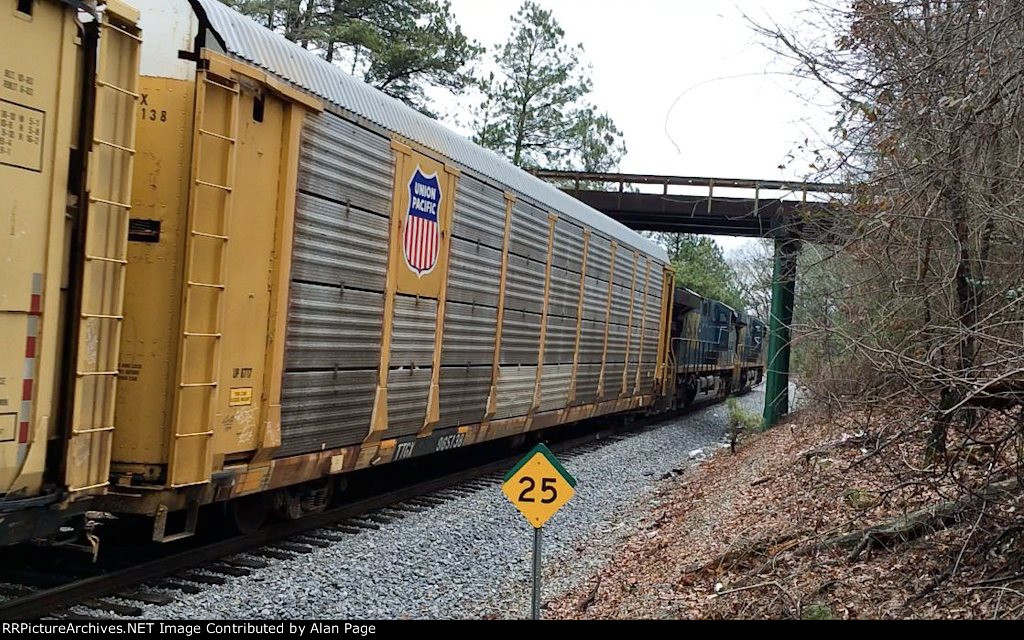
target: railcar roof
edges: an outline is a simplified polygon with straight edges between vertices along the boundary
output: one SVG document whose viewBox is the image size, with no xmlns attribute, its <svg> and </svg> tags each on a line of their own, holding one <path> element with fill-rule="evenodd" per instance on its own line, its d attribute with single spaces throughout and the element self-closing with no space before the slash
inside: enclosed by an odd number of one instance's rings
<svg viewBox="0 0 1024 640">
<path fill-rule="evenodd" d="M 561 214 L 567 215 L 613 239 L 667 262 L 667 253 L 662 247 L 592 208 L 567 195 L 552 185 L 516 167 L 494 153 L 479 146 L 398 100 L 351 76 L 337 66 L 302 48 L 216 0 L 190 0 L 200 18 L 205 18 L 226 53 L 250 62 L 307 91 L 343 109 L 448 157 L 464 168 L 488 178 Z"/>
</svg>

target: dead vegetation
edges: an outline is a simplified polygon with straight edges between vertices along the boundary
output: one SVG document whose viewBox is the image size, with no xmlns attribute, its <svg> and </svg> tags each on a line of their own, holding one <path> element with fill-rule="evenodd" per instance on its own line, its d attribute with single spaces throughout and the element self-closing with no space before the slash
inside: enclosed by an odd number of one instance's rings
<svg viewBox="0 0 1024 640">
<path fill-rule="evenodd" d="M 911 470 L 922 462 L 921 438 L 931 425 L 907 422 L 912 412 L 898 412 L 881 419 L 858 412 L 837 420 L 821 414 L 804 414 L 767 433 L 751 436 L 734 455 L 722 451 L 688 477 L 665 482 L 665 503 L 616 559 L 577 591 L 548 604 L 549 615 L 574 618 L 1018 618 L 1024 615 L 1024 507 L 1016 476 L 993 481 L 987 471 L 995 465 L 1012 468 L 1015 454 L 1005 451 L 997 461 L 991 451 L 963 457 L 952 469 Z M 1006 428 L 999 421 L 1022 419 L 1019 411 L 1006 416 L 990 416 L 978 427 L 981 433 Z M 971 446 L 964 437 L 952 436 L 951 446 Z M 850 501 L 851 489 L 871 499 Z"/>
<path fill-rule="evenodd" d="M 831 203 L 832 225 L 819 237 L 806 237 L 799 260 L 793 347 L 798 375 L 818 413 L 801 415 L 767 433 L 750 436 L 732 455 L 720 454 L 693 475 L 668 482 L 670 498 L 618 560 L 586 587 L 583 601 L 575 594 L 551 605 L 558 615 L 573 617 L 851 618 L 856 617 L 1019 618 L 1024 616 L 1024 522 L 1020 483 L 1024 468 L 1024 218 L 1021 207 L 1024 160 L 1024 4 L 1016 0 L 855 0 L 814 4 L 806 26 L 761 25 L 756 28 L 798 75 L 813 82 L 835 101 L 835 124 L 812 161 L 813 178 L 849 183 L 851 193 Z"/>
</svg>

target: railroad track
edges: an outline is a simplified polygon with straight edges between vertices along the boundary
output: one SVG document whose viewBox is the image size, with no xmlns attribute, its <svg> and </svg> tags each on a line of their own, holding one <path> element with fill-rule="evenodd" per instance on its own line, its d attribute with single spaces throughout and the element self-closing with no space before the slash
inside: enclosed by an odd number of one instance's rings
<svg viewBox="0 0 1024 640">
<path fill-rule="evenodd" d="M 380 528 L 409 514 L 428 509 L 471 492 L 497 487 L 503 475 L 523 454 L 517 450 L 514 454 L 439 476 L 425 479 L 347 503 L 297 520 L 272 524 L 250 534 L 192 546 L 159 557 L 58 584 L 47 585 L 45 575 L 31 587 L 22 584 L 0 585 L 0 595 L 10 598 L 0 603 L 0 621 L 48 618 L 75 620 L 104 619 L 112 614 L 129 617 L 142 615 L 141 604 L 168 604 L 175 599 L 168 591 L 199 593 L 205 585 L 225 584 L 228 580 L 242 578 L 267 565 L 268 560 L 284 560 L 343 541 L 346 536 Z M 713 400 L 695 404 L 683 411 L 640 419 L 623 426 L 608 427 L 550 444 L 552 450 L 567 457 L 583 454 L 717 403 Z M 72 608 L 91 612 L 77 614 Z M 158 590 L 139 585 L 156 585 Z M 111 601 L 112 596 L 123 602 Z"/>
</svg>

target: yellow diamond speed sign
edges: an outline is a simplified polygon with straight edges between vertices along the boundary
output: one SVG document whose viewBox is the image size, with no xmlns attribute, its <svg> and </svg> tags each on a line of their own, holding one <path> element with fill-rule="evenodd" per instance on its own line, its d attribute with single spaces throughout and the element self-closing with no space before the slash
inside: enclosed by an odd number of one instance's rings
<svg viewBox="0 0 1024 640">
<path fill-rule="evenodd" d="M 505 495 L 522 513 L 535 528 L 540 528 L 563 506 L 573 497 L 576 481 L 562 466 L 548 448 L 544 444 L 539 444 L 522 458 L 513 469 L 506 474 L 502 490 Z"/>
</svg>

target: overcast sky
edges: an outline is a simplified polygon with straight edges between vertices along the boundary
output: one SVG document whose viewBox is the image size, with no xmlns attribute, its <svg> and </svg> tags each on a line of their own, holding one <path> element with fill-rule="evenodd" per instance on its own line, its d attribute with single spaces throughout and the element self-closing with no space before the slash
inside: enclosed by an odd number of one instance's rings
<svg viewBox="0 0 1024 640">
<path fill-rule="evenodd" d="M 805 21 L 812 0 L 537 0 L 541 6 L 551 9 L 566 33 L 567 42 L 584 44 L 584 59 L 592 65 L 593 102 L 610 114 L 624 135 L 628 151 L 620 166 L 623 172 L 718 177 L 803 179 L 808 171 L 806 159 L 792 163 L 784 170 L 778 168 L 800 140 L 820 138 L 829 125 L 827 113 L 798 95 L 792 77 L 776 74 L 789 69 L 764 48 L 744 18 L 744 14 L 761 21 L 769 19 L 786 26 Z M 520 0 L 451 0 L 453 11 L 467 35 L 490 47 L 506 40 L 511 28 L 509 18 L 521 4 Z M 736 239 L 718 239 L 728 251 L 743 241 Z"/>
</svg>

